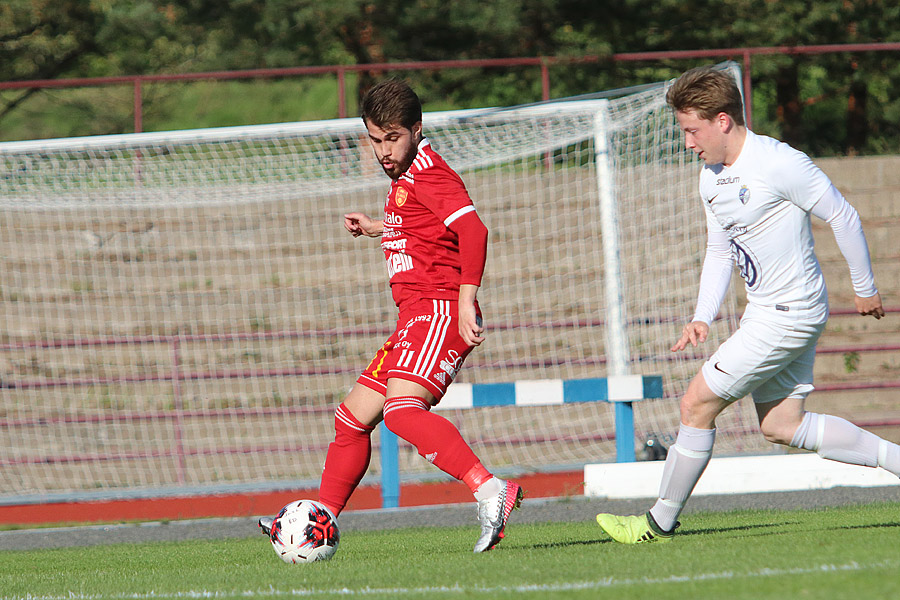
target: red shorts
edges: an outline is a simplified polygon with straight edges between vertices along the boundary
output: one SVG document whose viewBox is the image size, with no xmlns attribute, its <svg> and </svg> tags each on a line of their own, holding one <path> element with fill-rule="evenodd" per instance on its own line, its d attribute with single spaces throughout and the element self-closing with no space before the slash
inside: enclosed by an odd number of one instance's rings
<svg viewBox="0 0 900 600">
<path fill-rule="evenodd" d="M 401 307 L 395 332 L 387 340 L 357 380 L 361 384 L 382 394 L 386 393 L 388 379 L 397 378 L 418 383 L 430 391 L 437 400 L 441 399 L 472 349 L 459 335 L 458 322 L 458 301 L 452 300 L 422 299 Z"/>
</svg>

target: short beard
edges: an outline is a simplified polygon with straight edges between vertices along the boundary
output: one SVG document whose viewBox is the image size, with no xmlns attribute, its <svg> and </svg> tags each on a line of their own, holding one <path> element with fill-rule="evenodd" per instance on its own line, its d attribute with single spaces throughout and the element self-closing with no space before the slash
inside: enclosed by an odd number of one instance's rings
<svg viewBox="0 0 900 600">
<path fill-rule="evenodd" d="M 390 170 L 386 169 L 382 163 L 381 165 L 386 175 L 395 180 L 400 178 L 411 166 L 417 154 L 418 141 L 410 146 L 408 149 L 407 159 L 402 163 L 390 163 L 394 166 Z"/>
</svg>

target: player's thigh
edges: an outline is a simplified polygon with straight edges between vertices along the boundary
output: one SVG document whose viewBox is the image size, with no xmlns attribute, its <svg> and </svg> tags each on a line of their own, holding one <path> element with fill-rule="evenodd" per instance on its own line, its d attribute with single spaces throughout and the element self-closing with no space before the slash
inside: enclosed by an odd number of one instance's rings
<svg viewBox="0 0 900 600">
<path fill-rule="evenodd" d="M 387 398 L 409 397 L 410 396 L 424 399 L 427 402 L 432 405 L 437 403 L 435 396 L 431 391 L 419 383 L 396 377 L 390 377 L 387 382 Z"/>
<path fill-rule="evenodd" d="M 376 426 L 383 418 L 383 411 L 385 399 L 384 395 L 360 383 L 356 383 L 343 401 L 344 406 L 348 409 L 353 416 L 362 423 L 369 426 Z"/>
<path fill-rule="evenodd" d="M 473 348 L 466 343 L 459 334 L 458 319 L 458 303 L 454 301 L 426 299 L 418 302 L 406 312 L 400 320 L 401 327 L 397 342 L 391 350 L 390 366 L 385 370 L 388 380 L 399 380 L 420 386 L 432 396 L 430 403 L 435 404 L 441 399 Z M 396 386 L 405 385 L 397 381 Z"/>
<path fill-rule="evenodd" d="M 825 325 L 801 325 L 792 330 L 786 341 L 786 345 L 795 350 L 783 361 L 783 367 L 752 391 L 753 401 L 758 404 L 767 404 L 789 398 L 804 400 L 814 389 L 813 381 L 816 350 L 817 341 Z"/>
<path fill-rule="evenodd" d="M 726 401 L 733 402 L 751 393 L 772 380 L 799 357 L 805 355 L 811 347 L 813 352 L 820 332 L 805 326 L 799 327 L 794 323 L 785 319 L 781 321 L 745 317 L 737 331 L 723 343 L 703 366 L 701 371 L 708 386 L 715 394 Z M 788 397 L 789 391 L 777 398 L 769 397 L 773 392 L 778 396 L 777 385 L 773 383 L 768 387 L 762 388 L 766 395 L 765 402 Z"/>
<path fill-rule="evenodd" d="M 357 385 L 367 388 L 379 394 L 383 397 L 387 394 L 388 371 L 395 365 L 398 359 L 402 359 L 406 354 L 405 350 L 400 349 L 408 344 L 403 339 L 407 333 L 398 321 L 395 331 L 391 335 L 377 351 L 367 366 L 357 379 Z"/>
</svg>

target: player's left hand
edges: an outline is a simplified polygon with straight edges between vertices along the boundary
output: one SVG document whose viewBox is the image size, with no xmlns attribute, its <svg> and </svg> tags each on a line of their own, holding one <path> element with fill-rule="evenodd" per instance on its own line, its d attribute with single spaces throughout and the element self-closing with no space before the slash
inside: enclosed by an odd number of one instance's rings
<svg viewBox="0 0 900 600">
<path fill-rule="evenodd" d="M 865 298 L 857 296 L 855 298 L 855 305 L 859 314 L 865 316 L 871 315 L 877 319 L 879 319 L 885 316 L 885 312 L 882 305 L 880 294 L 877 293 L 873 296 Z"/>
<path fill-rule="evenodd" d="M 686 324 L 683 329 L 680 339 L 669 349 L 673 352 L 677 352 L 685 349 L 689 343 L 694 347 L 701 343 L 705 342 L 708 336 L 709 331 L 709 327 L 705 322 L 696 321 Z"/>
</svg>

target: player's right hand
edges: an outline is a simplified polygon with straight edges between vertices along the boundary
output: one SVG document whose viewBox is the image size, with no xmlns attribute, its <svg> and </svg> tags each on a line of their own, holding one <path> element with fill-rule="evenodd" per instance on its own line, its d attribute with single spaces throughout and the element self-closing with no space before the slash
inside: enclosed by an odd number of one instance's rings
<svg viewBox="0 0 900 600">
<path fill-rule="evenodd" d="M 344 215 L 344 226 L 355 238 L 364 235 L 370 237 L 374 237 L 382 233 L 381 221 L 376 221 L 363 213 L 353 212 Z"/>
<path fill-rule="evenodd" d="M 700 343 L 705 342 L 707 338 L 710 326 L 703 322 L 696 321 L 687 324 L 683 328 L 682 333 L 680 338 L 671 349 L 672 353 L 682 350 L 687 347 L 688 343 L 695 347 Z"/>
</svg>

